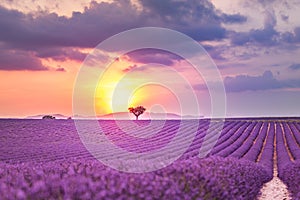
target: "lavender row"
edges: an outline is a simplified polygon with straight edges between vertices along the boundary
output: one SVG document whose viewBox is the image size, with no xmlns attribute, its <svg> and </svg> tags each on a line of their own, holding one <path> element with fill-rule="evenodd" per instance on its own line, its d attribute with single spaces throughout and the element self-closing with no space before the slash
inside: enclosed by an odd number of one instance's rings
<svg viewBox="0 0 300 200">
<path fill-rule="evenodd" d="M 295 139 L 298 144 L 300 144 L 300 127 L 299 125 L 298 127 L 299 123 L 292 122 L 294 123 L 289 122 L 288 124 L 291 130 L 294 135 Z"/>
<path fill-rule="evenodd" d="M 234 134 L 230 133 L 231 136 L 225 141 L 214 147 L 214 148 L 211 153 L 214 154 L 225 157 L 227 156 L 235 150 L 236 149 L 232 148 L 234 143 L 243 135 L 243 131 L 246 129 L 249 124 L 245 122 L 243 125 L 237 127 L 239 127 Z M 220 152 L 224 151 L 223 152 L 223 153 Z"/>
<path fill-rule="evenodd" d="M 286 123 L 282 123 L 278 124 L 277 152 L 278 156 L 278 177 L 287 185 L 288 189 L 292 195 L 293 200 L 300 199 L 300 181 L 299 183 L 300 177 L 300 147 L 299 143 L 300 139 L 299 124 L 295 122 L 288 122 Z"/>
<path fill-rule="evenodd" d="M 243 158 L 256 162 L 257 159 L 260 152 L 264 150 L 264 148 L 263 144 L 265 140 L 266 134 L 267 136 L 268 127 L 268 123 L 263 123 L 261 128 L 259 132 L 257 132 L 256 137 L 251 148 L 243 157 Z"/>
<path fill-rule="evenodd" d="M 292 133 L 290 128 L 288 124 L 287 123 L 283 123 L 283 127 L 285 135 L 286 141 L 288 148 L 291 153 L 292 156 L 294 160 L 300 159 L 300 150 L 299 152 L 300 147 L 295 138 L 293 133 Z"/>
<path fill-rule="evenodd" d="M 205 136 L 207 140 L 207 141 L 216 142 L 217 140 L 216 146 L 218 145 L 219 141 L 227 137 L 228 135 L 230 138 L 230 131 L 232 131 L 232 129 L 236 127 L 237 124 L 241 124 L 238 122 L 233 122 L 235 123 L 229 122 L 225 122 L 223 128 L 221 131 L 219 138 L 216 138 L 211 135 L 213 134 L 208 135 L 211 137 L 206 137 L 206 136 L 207 132 L 207 128 L 204 130 L 198 130 L 198 131 L 192 143 L 187 151 L 182 157 L 184 158 L 188 158 L 198 156 L 200 147 L 201 148 L 202 147 L 206 148 L 202 145 Z M 218 126 L 223 125 L 218 122 L 214 122 L 216 123 L 212 123 L 212 129 L 216 129 L 221 127 Z M 211 155 L 210 153 L 208 156 Z"/>
<path fill-rule="evenodd" d="M 250 149 L 255 138 L 254 134 L 252 133 L 258 131 L 260 128 L 260 126 L 257 126 L 257 124 L 253 122 L 254 123 L 251 123 L 247 130 L 243 133 L 244 137 L 244 141 L 243 139 L 242 144 L 239 145 L 238 149 L 233 152 L 233 153 L 229 155 L 233 157 L 239 158 L 243 157 L 249 150 Z"/>
<path fill-rule="evenodd" d="M 240 127 L 235 133 L 231 134 L 231 136 L 228 140 L 221 144 L 217 147 L 212 150 L 212 153 L 218 155 L 226 157 L 227 156 L 231 156 L 239 158 L 243 157 L 249 150 L 252 146 L 254 141 L 257 137 L 262 123 L 258 123 L 254 122 L 253 123 L 249 122 Z"/>
<path fill-rule="evenodd" d="M 90 159 L 70 159 L 58 162 L 49 162 L 41 163 L 32 162 L 12 165 L 8 164 L 0 163 L 0 196 L 4 199 L 109 199 L 217 199 L 240 199 L 247 200 L 254 199 L 258 196 L 261 186 L 271 178 L 267 174 L 264 169 L 248 161 L 242 161 L 230 158 L 211 157 L 203 160 L 197 159 L 192 159 L 183 161 L 179 161 L 161 170 L 155 172 L 139 174 L 133 174 L 123 173 L 116 171 L 104 166 L 97 161 Z"/>
<path fill-rule="evenodd" d="M 282 126 L 280 123 L 276 123 L 276 145 L 277 161 L 278 171 L 278 175 L 280 178 L 286 165 L 290 164 L 292 161 L 291 155 L 289 153 L 287 145 L 285 143 L 285 138 L 283 134 Z"/>
<path fill-rule="evenodd" d="M 2 177 L 6 177 L 10 174 L 14 173 L 12 165 L 3 164 L 8 161 L 12 163 L 25 162 L 24 166 L 28 166 L 23 169 L 21 164 L 20 172 L 29 170 L 29 168 L 39 164 L 47 168 L 49 161 L 59 164 L 59 160 L 65 160 L 61 163 L 73 162 L 72 157 L 81 158 L 80 162 L 88 162 L 91 157 L 82 144 L 77 133 L 73 123 L 65 120 L 44 121 L 38 120 L 21 120 L 17 121 L 0 121 L 0 131 L 1 135 L 0 140 L 0 156 L 5 172 L 1 171 Z M 240 121 L 226 121 L 218 141 L 211 153 L 223 157 L 234 157 L 247 159 L 250 161 L 240 160 L 234 160 L 230 165 L 232 168 L 233 162 L 237 165 L 244 163 L 251 164 L 252 168 L 263 171 L 264 177 L 269 180 L 272 175 L 274 151 L 274 141 L 276 141 L 276 150 L 279 174 L 279 177 L 285 180 L 293 179 L 292 175 L 288 176 L 288 166 L 292 165 L 295 158 L 297 162 L 299 154 L 299 124 L 295 122 L 280 122 Z M 153 137 L 148 140 L 143 141 L 142 145 L 138 143 L 134 143 L 131 138 L 115 137 L 115 142 L 134 151 L 148 151 L 153 147 L 157 148 L 160 144 L 167 143 L 174 135 L 180 125 L 180 121 L 166 121 L 162 129 Z M 204 138 L 209 125 L 209 120 L 200 120 L 199 124 L 195 124 L 195 121 L 190 121 L 182 127 L 188 134 L 190 127 L 198 126 L 197 132 L 193 142 L 187 151 L 180 160 L 182 164 L 196 159 Z M 217 160 L 220 158 L 209 158 L 216 161 L 207 167 L 210 171 L 213 165 L 218 172 L 207 177 L 208 180 L 212 178 L 218 180 L 212 184 L 218 185 L 221 182 L 230 182 L 228 188 L 232 184 L 232 188 L 228 189 L 233 191 L 237 186 L 230 181 L 241 183 L 234 176 L 228 177 L 229 171 L 218 173 L 220 169 L 228 170 Z M 108 134 L 120 136 L 120 129 L 111 122 L 104 121 L 102 125 Z M 148 121 L 139 121 L 141 126 L 140 133 L 143 136 L 147 136 L 153 130 L 142 127 L 147 127 Z M 34 181 L 25 192 L 14 190 L 10 188 L 12 194 L 18 194 L 22 197 L 23 192 L 26 198 L 31 198 L 30 188 L 37 181 Z M 221 189 L 222 193 L 217 193 L 218 189 L 209 188 L 209 191 L 216 191 L 212 193 L 206 193 L 202 195 L 213 195 L 222 198 L 228 194 Z M 181 189 L 176 195 L 184 198 L 188 195 L 195 194 L 189 190 L 188 194 L 179 192 L 184 188 L 181 182 L 173 187 Z M 11 181 L 13 182 L 13 177 L 7 179 L 6 185 L 1 185 L 0 191 L 5 191 Z M 98 135 L 97 130 L 89 129 L 88 124 L 86 131 L 90 134 Z M 212 121 L 212 128 L 217 130 L 220 124 Z M 188 165 L 195 164 L 204 167 L 201 162 L 193 162 Z M 240 168 L 240 174 L 248 173 L 244 165 L 245 171 Z M 172 151 L 176 152 L 181 147 L 180 144 Z M 240 192 L 250 191 L 244 188 L 239 188 Z M 205 182 L 202 187 L 204 188 L 211 182 Z M 124 122 L 128 129 L 133 128 L 125 122 Z M 177 163 L 171 166 L 179 166 L 184 165 Z M 92 162 L 91 168 L 98 165 Z M 145 177 L 146 182 L 153 179 Z M 199 173 L 207 174 L 202 169 Z M 46 189 L 52 191 L 51 185 Z M 216 138 L 212 137 L 208 140 L 212 141 Z M 69 190 L 66 194 L 73 194 Z M 143 180 L 136 180 L 138 183 Z M 66 193 L 59 193 L 60 196 Z M 188 183 L 188 188 L 192 186 Z M 198 170 L 196 167 L 192 170 Z M 59 179 L 55 181 L 63 181 Z M 258 185 L 254 187 L 258 189 Z"/>
<path fill-rule="evenodd" d="M 299 200 L 300 198 L 300 162 L 298 159 L 296 162 L 290 163 L 285 166 L 281 171 L 280 177 L 282 181 L 286 184 L 292 196 L 293 200 Z"/>
<path fill-rule="evenodd" d="M 275 130 L 275 126 L 273 122 L 271 122 L 269 126 L 269 129 L 268 134 L 266 138 L 265 144 L 259 159 L 258 162 L 258 163 L 262 165 L 268 169 L 272 169 L 268 171 L 270 172 L 268 173 L 273 174 L 274 164 L 274 150 Z"/>
</svg>

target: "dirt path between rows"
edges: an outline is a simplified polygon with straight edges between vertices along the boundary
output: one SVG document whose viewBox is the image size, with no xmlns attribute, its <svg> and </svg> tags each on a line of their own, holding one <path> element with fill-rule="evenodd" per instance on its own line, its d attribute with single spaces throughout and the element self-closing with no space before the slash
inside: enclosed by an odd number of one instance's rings
<svg viewBox="0 0 300 200">
<path fill-rule="evenodd" d="M 264 185 L 261 191 L 261 196 L 257 199 L 260 200 L 290 200 L 289 193 L 285 184 L 276 176 L 274 176 L 274 178 L 269 182 Z"/>
<path fill-rule="evenodd" d="M 274 149 L 274 155 L 273 159 L 274 159 L 273 179 L 270 181 L 264 184 L 264 185 L 261 190 L 261 194 L 258 199 L 259 200 L 291 200 L 291 198 L 288 190 L 286 185 L 278 178 L 277 160 L 277 156 L 275 148 Z M 274 146 L 276 143 L 274 139 L 274 141 Z"/>
</svg>

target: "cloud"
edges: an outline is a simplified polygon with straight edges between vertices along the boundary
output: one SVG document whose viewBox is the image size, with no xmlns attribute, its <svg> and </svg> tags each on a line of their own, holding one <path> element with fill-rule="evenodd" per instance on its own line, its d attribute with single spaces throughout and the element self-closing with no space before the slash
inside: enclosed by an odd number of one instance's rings
<svg viewBox="0 0 300 200">
<path fill-rule="evenodd" d="M 289 69 L 294 70 L 300 70 L 300 64 L 299 63 L 297 64 L 293 64 L 289 66 Z"/>
<path fill-rule="evenodd" d="M 265 46 L 271 46 L 277 44 L 279 39 L 278 39 L 280 35 L 275 29 L 275 27 L 277 23 L 276 16 L 273 9 L 268 9 L 270 10 L 265 11 L 264 25 L 262 29 L 253 29 L 248 32 L 234 32 L 231 36 L 231 40 L 232 44 L 237 45 L 243 45 L 247 43 L 254 43 L 259 44 Z"/>
<path fill-rule="evenodd" d="M 58 61 L 65 61 L 66 59 L 70 59 L 78 61 L 83 61 L 87 55 L 88 54 L 86 54 L 74 49 L 75 48 L 42 48 L 37 51 L 36 56 L 40 58 L 51 58 Z"/>
<path fill-rule="evenodd" d="M 272 72 L 270 71 L 266 71 L 260 76 L 239 75 L 238 76 L 232 77 L 226 77 L 224 80 L 226 91 L 231 92 L 238 92 L 250 90 L 254 91 L 259 90 L 264 90 L 281 88 L 282 86 L 279 81 L 274 78 Z"/>
<path fill-rule="evenodd" d="M 69 18 L 52 13 L 41 13 L 35 17 L 30 14 L 24 14 L 18 11 L 10 10 L 0 7 L 0 23 L 1 29 L 0 36 L 0 40 L 14 47 L 26 49 L 39 48 L 44 46 L 51 47 L 66 47 L 70 46 L 75 47 L 95 47 L 98 43 L 112 35 L 128 29 L 145 26 L 158 26 L 175 29 L 188 34 L 198 40 L 210 40 L 224 38 L 226 30 L 221 25 L 222 22 L 237 23 L 243 22 L 245 17 L 238 15 L 231 15 L 217 12 L 212 3 L 208 1 L 191 1 L 187 2 L 171 0 L 161 1 L 156 0 L 150 1 L 141 0 L 141 4 L 144 10 L 141 12 L 131 5 L 129 0 L 124 0 L 111 3 L 100 3 L 92 2 L 89 8 L 86 8 L 83 13 L 77 12 L 73 12 L 73 16 Z"/>
<path fill-rule="evenodd" d="M 202 45 L 207 52 L 208 52 L 210 57 L 215 61 L 224 61 L 227 59 L 222 55 L 227 52 L 229 47 L 224 45 L 217 46 L 217 47 L 209 45 Z M 219 65 L 218 67 L 220 67 Z"/>
<path fill-rule="evenodd" d="M 279 34 L 275 29 L 271 28 L 265 28 L 261 29 L 255 29 L 248 32 L 237 32 L 231 35 L 231 43 L 234 45 L 244 45 L 248 43 L 256 44 L 264 46 L 270 46 L 278 44 L 278 40 L 277 37 Z"/>
<path fill-rule="evenodd" d="M 206 0 L 200 1 L 195 0 L 187 1 L 163 0 L 165 1 L 158 0 L 154 0 L 150 1 L 146 0 L 140 0 L 141 3 L 148 16 L 155 18 L 154 16 L 158 16 L 156 20 L 160 22 L 162 27 L 171 28 L 180 31 L 188 35 L 194 39 L 200 41 L 209 40 L 222 39 L 226 37 L 226 29 L 222 25 L 222 23 L 242 23 L 246 22 L 246 17 L 239 14 L 227 14 L 217 10 L 211 2 Z"/>
<path fill-rule="evenodd" d="M 287 80 L 278 80 L 274 77 L 272 72 L 268 70 L 261 75 L 256 76 L 244 75 L 239 75 L 231 77 L 225 77 L 224 80 L 224 85 L 226 92 L 231 92 L 236 93 L 234 92 L 255 91 L 261 91 L 277 89 L 296 88 L 300 88 L 300 80 L 289 79 Z M 202 84 L 198 84 L 193 87 L 197 90 L 207 90 L 207 89 L 206 85 Z M 214 83 L 211 83 L 212 87 L 214 87 Z"/>
<path fill-rule="evenodd" d="M 40 60 L 34 56 L 31 52 L 22 51 L 14 50 L 15 51 L 9 50 L 11 51 L 4 50 L 0 50 L 0 70 L 11 70 L 9 71 L 18 70 L 28 70 L 33 71 L 48 70 L 48 68 L 42 64 Z"/>
<path fill-rule="evenodd" d="M 84 60 L 85 54 L 71 48 L 92 48 L 108 37 L 123 31 L 133 28 L 148 26 L 156 26 L 174 29 L 186 34 L 198 41 L 225 39 L 227 31 L 223 26 L 224 23 L 244 23 L 247 18 L 239 14 L 234 15 L 223 13 L 215 8 L 213 4 L 208 0 L 198 1 L 194 0 L 188 1 L 167 0 L 163 1 L 157 0 L 150 1 L 140 0 L 141 10 L 139 10 L 127 0 L 99 3 L 95 2 L 91 2 L 90 6 L 85 8 L 83 12 L 73 12 L 71 17 L 60 16 L 55 13 L 50 13 L 46 11 L 38 11 L 33 14 L 29 13 L 26 14 L 16 10 L 10 10 L 0 6 L 0 42 L 8 53 L 15 50 L 26 54 L 27 50 L 34 53 L 30 56 L 38 63 L 38 58 L 50 58 L 61 61 L 68 59 L 80 61 Z M 164 60 L 158 53 L 155 61 L 161 60 L 159 63 L 170 64 L 174 62 L 169 59 Z M 141 62 L 148 61 L 150 58 L 139 56 Z M 23 70 L 23 65 L 17 66 L 13 68 Z M 3 66 L 1 70 L 11 70 Z M 36 69 L 44 69 L 41 67 L 36 67 Z"/>
<path fill-rule="evenodd" d="M 153 64 L 151 63 L 159 64 L 159 67 L 169 66 L 173 66 L 178 60 L 178 62 L 184 58 L 181 58 L 181 57 L 171 53 L 163 50 L 147 48 L 148 49 L 143 49 L 130 52 L 123 56 L 123 59 L 133 63 L 138 63 L 138 65 L 136 64 L 131 65 L 127 67 L 122 70 L 124 72 L 128 72 L 132 70 L 140 71 L 144 71 L 148 69 L 150 67 L 146 64 Z"/>
<path fill-rule="evenodd" d="M 166 51 L 157 49 L 153 49 L 147 48 L 149 49 L 145 49 L 129 52 L 131 53 L 126 54 L 131 62 L 142 63 L 140 64 L 156 63 L 168 66 L 172 66 L 175 62 L 181 60 L 182 58 L 176 55 Z"/>
<path fill-rule="evenodd" d="M 264 13 L 263 28 L 251 29 L 249 31 L 241 32 L 235 32 L 233 31 L 228 33 L 230 40 L 232 45 L 242 46 L 243 45 L 257 45 L 268 48 L 274 46 L 281 48 L 285 48 L 287 47 L 291 50 L 297 48 L 294 43 L 300 43 L 300 27 L 295 26 L 295 24 L 292 25 L 290 21 L 293 17 L 298 17 L 293 15 L 293 13 L 288 13 L 291 8 L 297 8 L 299 5 L 294 1 L 265 0 L 254 0 L 252 3 L 246 2 L 245 1 L 244 6 L 248 8 L 252 6 L 252 9 L 256 9 L 259 4 L 263 10 L 264 8 Z M 294 27 L 293 31 L 286 31 L 278 29 L 282 27 L 282 23 L 289 23 L 290 27 Z M 281 23 L 277 24 L 277 19 L 281 20 Z M 282 10 L 278 11 L 279 4 L 281 9 Z"/>
<path fill-rule="evenodd" d="M 223 22 L 226 23 L 232 24 L 235 23 L 243 23 L 247 21 L 247 17 L 244 16 L 240 14 L 233 14 L 229 15 L 227 14 L 223 14 L 222 17 Z"/>
<path fill-rule="evenodd" d="M 282 14 L 281 17 L 282 20 L 286 22 L 288 22 L 289 18 L 289 16 L 287 15 Z"/>
<path fill-rule="evenodd" d="M 225 87 L 227 92 L 237 92 L 248 91 L 269 90 L 275 89 L 292 88 L 299 88 L 300 86 L 300 80 L 278 80 L 274 77 L 272 72 L 268 70 L 261 75 L 259 76 L 240 75 L 233 77 L 226 77 L 224 80 Z"/>
<path fill-rule="evenodd" d="M 138 66 L 135 64 L 133 65 L 131 65 L 122 70 L 125 74 L 126 73 L 132 70 L 137 69 Z"/>
<path fill-rule="evenodd" d="M 299 42 L 300 40 L 300 27 L 296 27 L 294 30 L 294 41 Z"/>
<path fill-rule="evenodd" d="M 65 68 L 59 66 L 56 70 L 57 71 L 62 72 L 66 72 Z"/>
</svg>

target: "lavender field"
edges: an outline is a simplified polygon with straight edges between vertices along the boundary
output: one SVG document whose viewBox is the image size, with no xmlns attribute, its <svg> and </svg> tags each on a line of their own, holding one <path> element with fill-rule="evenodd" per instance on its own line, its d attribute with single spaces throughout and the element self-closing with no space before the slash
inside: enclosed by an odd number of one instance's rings
<svg viewBox="0 0 300 200">
<path fill-rule="evenodd" d="M 187 120 L 183 128 L 187 130 L 197 127 L 197 132 L 190 146 L 175 162 L 162 169 L 146 173 L 126 173 L 106 166 L 92 156 L 82 143 L 78 134 L 73 120 L 24 120 L 6 119 L 0 120 L 0 199 L 247 199 L 252 200 L 258 198 L 262 185 L 273 178 L 274 170 L 278 171 L 278 176 L 287 186 L 294 199 L 300 199 L 300 120 L 295 118 L 275 119 L 265 119 L 226 119 L 221 134 L 215 146 L 205 158 L 199 158 L 198 154 L 209 125 L 216 128 L 221 125 L 218 121 L 205 119 L 197 120 Z M 128 151 L 139 153 L 151 151 L 155 148 L 161 148 L 173 138 L 179 128 L 181 120 L 153 121 L 154 126 L 161 127 L 159 131 L 148 128 L 150 121 L 144 120 L 135 122 L 140 128 L 133 130 L 143 135 L 158 131 L 154 136 L 137 140 L 129 136 L 112 120 L 103 120 L 98 123 L 113 143 Z M 91 142 L 95 145 L 101 145 L 97 140 L 98 131 L 89 129 L 90 121 L 85 120 L 86 131 L 93 134 L 95 140 Z M 118 121 L 128 130 L 134 129 L 128 121 Z M 123 155 L 107 155 L 107 159 L 117 159 Z M 180 144 L 175 148 L 171 150 L 176 153 L 181 148 Z M 133 162 L 133 167 L 138 164 Z"/>
</svg>

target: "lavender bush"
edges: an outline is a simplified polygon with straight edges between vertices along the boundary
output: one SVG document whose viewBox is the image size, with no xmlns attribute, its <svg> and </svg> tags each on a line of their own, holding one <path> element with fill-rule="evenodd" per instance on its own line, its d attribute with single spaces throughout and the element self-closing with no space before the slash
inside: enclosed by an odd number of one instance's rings
<svg viewBox="0 0 300 200">
<path fill-rule="evenodd" d="M 4 199 L 226 199 L 247 199 L 252 200 L 258 195 L 262 184 L 270 179 L 263 168 L 249 161 L 230 158 L 211 157 L 203 160 L 196 158 L 183 161 L 178 161 L 167 167 L 161 170 L 153 172 L 141 174 L 132 174 L 124 173 L 114 170 L 103 165 L 96 160 L 90 159 L 71 159 L 51 162 L 39 163 L 33 162 L 17 164 L 0 164 L 0 196 Z"/>
<path fill-rule="evenodd" d="M 300 199 L 300 160 L 298 160 L 294 163 L 290 163 L 287 165 L 285 167 L 282 171 L 279 178 L 281 178 L 283 182 L 287 185 L 289 191 L 291 192 L 292 196 L 293 199 L 298 200 Z"/>
<path fill-rule="evenodd" d="M 247 119 L 225 121 L 223 129 L 216 145 L 206 159 L 199 159 L 198 155 L 210 121 L 205 119 L 200 121 L 190 120 L 183 129 L 188 130 L 192 127 L 198 125 L 198 130 L 192 143 L 185 153 L 174 163 L 158 171 L 141 174 L 134 174 L 122 173 L 105 166 L 91 156 L 81 142 L 72 120 L 0 120 L 0 199 L 247 199 L 255 199 L 264 183 L 272 179 L 274 165 L 273 161 L 274 151 L 276 154 L 279 177 L 287 184 L 295 199 L 299 198 L 299 172 L 299 163 L 298 159 L 300 150 L 299 143 L 300 123 L 271 120 L 262 121 Z M 100 121 L 99 123 L 113 141 L 121 147 L 130 151 L 138 153 L 146 152 L 163 146 L 170 141 L 178 129 L 180 120 L 170 120 L 165 122 L 160 130 L 149 138 L 137 140 L 123 133 L 114 121 Z M 141 126 L 140 135 L 147 136 L 154 133 L 147 126 L 151 121 L 141 121 L 136 122 Z M 88 120 L 86 120 L 87 127 L 86 131 L 97 137 L 97 130 L 89 129 Z M 131 124 L 121 120 L 126 130 L 132 130 Z M 218 127 L 218 123 L 212 122 L 212 128 Z M 176 152 L 177 148 L 181 148 L 179 143 L 173 151 Z M 139 163 L 133 163 L 133 167 Z"/>
</svg>

